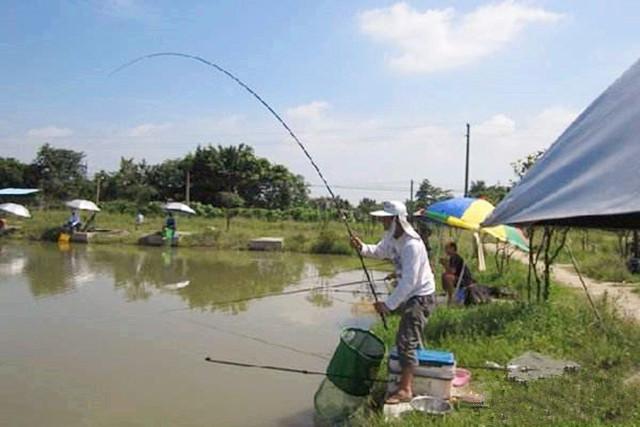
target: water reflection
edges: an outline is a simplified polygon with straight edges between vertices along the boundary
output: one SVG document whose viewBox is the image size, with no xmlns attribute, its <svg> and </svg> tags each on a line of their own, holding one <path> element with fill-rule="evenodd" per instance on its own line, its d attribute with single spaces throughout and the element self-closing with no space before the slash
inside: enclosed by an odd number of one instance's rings
<svg viewBox="0 0 640 427">
<path fill-rule="evenodd" d="M 24 246 L 23 251 L 26 258 L 25 266 L 22 272 L 28 280 L 31 293 L 36 297 L 44 297 L 71 291 L 95 279 L 95 273 L 87 261 L 86 248 L 81 247 L 75 248 L 68 247 L 52 251 L 50 244 L 46 250 L 41 244 L 33 246 Z"/>
<path fill-rule="evenodd" d="M 286 253 L 227 252 L 195 249 L 118 247 L 75 245 L 59 248 L 49 245 L 28 245 L 23 248 L 24 275 L 28 279 L 31 292 L 36 297 L 48 296 L 71 291 L 101 275 L 112 279 L 116 289 L 121 291 L 126 301 L 136 301 L 147 300 L 160 293 L 172 293 L 182 298 L 190 309 L 238 313 L 246 310 L 252 301 L 240 301 L 259 295 L 279 292 L 291 285 L 319 286 L 326 282 L 328 277 L 354 266 L 352 259 L 344 257 L 323 257 Z M 331 307 L 334 293 L 322 290 L 310 293 L 306 300 L 317 307 Z"/>
<path fill-rule="evenodd" d="M 21 249 L 13 246 L 0 246 L 0 277 L 4 277 L 18 275 L 23 272 L 27 262 L 27 258 Z"/>
</svg>

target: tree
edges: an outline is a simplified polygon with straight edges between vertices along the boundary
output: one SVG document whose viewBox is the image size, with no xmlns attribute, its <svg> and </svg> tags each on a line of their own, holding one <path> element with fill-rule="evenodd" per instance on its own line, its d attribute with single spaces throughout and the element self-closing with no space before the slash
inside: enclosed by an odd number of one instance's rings
<svg viewBox="0 0 640 427">
<path fill-rule="evenodd" d="M 308 203 L 311 208 L 317 209 L 323 211 L 337 209 L 348 211 L 352 210 L 352 205 L 348 200 L 344 199 L 337 195 L 335 200 L 330 197 L 320 197 L 314 198 L 309 200 Z"/>
<path fill-rule="evenodd" d="M 370 212 L 381 208 L 381 204 L 379 203 L 374 199 L 366 198 L 366 197 L 362 199 L 361 199 L 356 209 L 357 210 L 368 214 Z"/>
<path fill-rule="evenodd" d="M 243 198 L 236 193 L 230 192 L 218 192 L 215 197 L 216 201 L 216 205 L 224 209 L 226 221 L 226 230 L 229 231 L 232 217 L 237 215 L 237 208 L 244 206 L 245 202 Z"/>
<path fill-rule="evenodd" d="M 120 166 L 117 172 L 110 174 L 100 173 L 102 180 L 101 186 L 103 195 L 101 198 L 105 200 L 112 200 L 121 199 L 135 202 L 139 207 L 157 198 L 157 190 L 149 181 L 149 177 L 151 168 L 144 160 L 138 163 L 132 158 L 126 158 L 122 157 L 120 162 Z"/>
<path fill-rule="evenodd" d="M 381 209 L 381 204 L 376 201 L 376 200 L 368 198 L 364 198 L 360 200 L 360 201 L 355 210 L 355 214 L 357 219 L 361 221 L 364 220 L 369 219 L 370 217 L 369 213 L 375 210 Z"/>
<path fill-rule="evenodd" d="M 308 198 L 308 188 L 302 176 L 292 174 L 286 167 L 279 165 L 272 165 L 268 160 L 256 156 L 252 148 L 243 144 L 236 146 L 198 147 L 190 160 L 191 165 L 192 191 L 193 198 L 204 203 L 215 203 L 216 194 L 220 192 L 228 192 L 237 194 L 244 200 L 247 206 L 274 209 L 284 209 L 305 204 Z"/>
<path fill-rule="evenodd" d="M 56 200 L 63 200 L 77 197 L 88 196 L 91 191 L 89 183 L 87 179 L 87 167 L 84 161 L 85 153 L 66 149 L 58 149 L 53 147 L 49 144 L 45 144 L 39 150 L 33 164 L 33 169 L 34 177 L 39 186 L 43 191 L 45 198 Z"/>
<path fill-rule="evenodd" d="M 544 154 L 544 150 L 539 150 L 533 153 L 532 153 L 521 159 L 516 160 L 515 162 L 511 163 L 511 165 L 516 176 L 518 177 L 518 181 L 522 179 L 524 176 L 533 166 Z"/>
<path fill-rule="evenodd" d="M 259 196 L 260 189 L 259 182 L 270 164 L 267 160 L 256 158 L 252 148 L 241 143 L 239 146 L 219 147 L 210 146 L 197 148 L 194 154 L 191 168 L 193 185 L 192 187 L 194 198 L 205 203 L 213 203 L 217 192 L 229 192 L 238 194 L 251 205 Z"/>
<path fill-rule="evenodd" d="M 485 181 L 481 180 L 477 180 L 479 181 L 472 181 L 469 190 L 469 196 L 471 197 L 475 197 L 477 198 L 482 196 L 487 191 L 487 187 Z"/>
<path fill-rule="evenodd" d="M 28 165 L 25 164 L 13 158 L 0 158 L 0 188 L 9 187 L 25 187 L 25 175 L 28 170 Z"/>
<path fill-rule="evenodd" d="M 167 160 L 159 164 L 150 167 L 147 176 L 148 184 L 154 188 L 160 200 L 182 200 L 185 194 L 186 184 L 186 175 L 189 168 L 189 155 L 183 159 L 177 159 Z"/>
<path fill-rule="evenodd" d="M 281 165 L 275 165 L 269 167 L 259 179 L 259 200 L 253 200 L 255 205 L 269 209 L 288 209 L 306 204 L 308 197 L 308 188 L 302 176 L 293 174 L 285 167 Z"/>
<path fill-rule="evenodd" d="M 472 181 L 469 192 L 469 197 L 482 198 L 486 200 L 495 205 L 496 205 L 505 197 L 508 192 L 508 187 L 498 184 L 487 186 L 485 181 L 478 180 L 480 181 Z"/>
<path fill-rule="evenodd" d="M 451 190 L 444 189 L 436 186 L 432 185 L 428 179 L 424 179 L 421 183 L 416 194 L 416 198 L 419 205 L 424 206 L 438 201 L 447 199 L 453 197 Z"/>
</svg>

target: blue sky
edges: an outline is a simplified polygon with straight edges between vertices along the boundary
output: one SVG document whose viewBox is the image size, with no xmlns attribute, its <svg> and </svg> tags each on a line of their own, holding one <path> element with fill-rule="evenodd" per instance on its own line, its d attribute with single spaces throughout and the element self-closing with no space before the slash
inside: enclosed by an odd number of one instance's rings
<svg viewBox="0 0 640 427">
<path fill-rule="evenodd" d="M 201 56 L 228 68 L 250 84 L 292 124 L 335 186 L 358 188 L 338 190 L 346 197 L 407 198 L 410 179 L 430 178 L 434 183 L 461 192 L 463 185 L 464 124 L 472 125 L 472 179 L 506 182 L 511 178 L 510 162 L 537 149 L 547 147 L 579 112 L 640 56 L 639 1 L 414 1 L 406 2 L 368 1 L 217 1 L 213 2 L 118 0 L 2 2 L 0 21 L 0 155 L 32 160 L 38 147 L 45 142 L 86 152 L 90 170 L 115 169 L 121 156 L 157 161 L 180 156 L 202 144 L 252 144 L 258 153 L 289 167 L 315 185 L 319 182 L 299 150 L 260 105 L 225 78 L 202 65 L 175 58 L 156 58 L 109 77 L 109 71 L 137 56 L 160 51 L 177 51 Z M 314 194 L 324 194 L 321 188 L 313 187 Z"/>
</svg>

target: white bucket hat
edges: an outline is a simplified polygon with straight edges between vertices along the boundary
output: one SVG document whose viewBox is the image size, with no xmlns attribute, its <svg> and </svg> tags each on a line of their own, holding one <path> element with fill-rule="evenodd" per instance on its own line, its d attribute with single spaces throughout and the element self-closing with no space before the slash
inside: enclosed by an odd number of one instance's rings
<svg viewBox="0 0 640 427">
<path fill-rule="evenodd" d="M 397 201 L 383 201 L 383 208 L 384 209 L 370 212 L 370 215 L 377 217 L 398 217 L 400 223 L 405 233 L 409 235 L 410 237 L 419 239 L 420 238 L 417 232 L 413 228 L 407 219 L 407 209 L 404 203 Z"/>
<path fill-rule="evenodd" d="M 391 216 L 407 216 L 407 210 L 405 204 L 399 201 L 383 201 L 383 209 L 370 212 L 370 215 L 378 217 Z"/>
</svg>

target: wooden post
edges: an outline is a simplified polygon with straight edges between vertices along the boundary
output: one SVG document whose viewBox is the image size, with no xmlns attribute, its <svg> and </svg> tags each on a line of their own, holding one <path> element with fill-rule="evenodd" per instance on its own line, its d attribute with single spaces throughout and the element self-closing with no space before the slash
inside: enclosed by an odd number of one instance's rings
<svg viewBox="0 0 640 427">
<path fill-rule="evenodd" d="M 97 177 L 96 188 L 96 199 L 95 203 L 98 204 L 99 204 L 100 197 L 101 183 L 102 177 L 100 176 Z"/>
<path fill-rule="evenodd" d="M 185 197 L 185 198 L 187 206 L 190 202 L 190 172 L 191 171 L 187 170 L 186 177 Z"/>
</svg>

